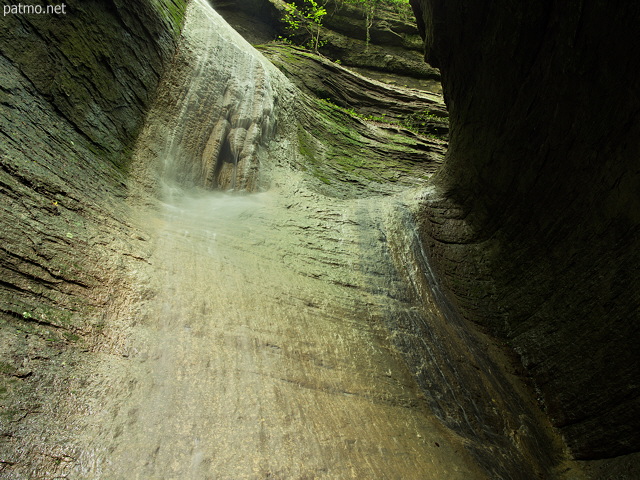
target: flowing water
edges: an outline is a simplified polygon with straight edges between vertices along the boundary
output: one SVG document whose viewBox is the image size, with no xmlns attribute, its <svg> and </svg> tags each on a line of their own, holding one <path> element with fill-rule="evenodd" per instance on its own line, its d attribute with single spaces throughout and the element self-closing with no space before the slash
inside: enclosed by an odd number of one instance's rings
<svg viewBox="0 0 640 480">
<path fill-rule="evenodd" d="M 196 0 L 190 4 L 183 41 L 175 64 L 141 139 L 135 175 L 160 201 L 132 202 L 135 218 L 148 237 L 150 255 L 145 266 L 129 274 L 141 291 L 136 307 L 115 314 L 123 328 L 116 334 L 118 355 L 104 354 L 92 369 L 96 400 L 85 404 L 86 420 L 78 429 L 76 477 L 119 479 L 457 479 L 507 478 L 491 474 L 519 456 L 494 448 L 492 433 L 513 430 L 510 449 L 525 451 L 528 420 L 496 409 L 510 397 L 476 370 L 494 366 L 468 344 L 474 342 L 459 323 L 447 324 L 433 303 L 434 281 L 419 276 L 428 258 L 415 247 L 415 228 L 401 199 L 377 196 L 346 200 L 323 196 L 306 186 L 305 173 L 289 167 L 298 150 L 293 135 L 284 125 L 295 121 L 291 104 L 295 89 L 219 17 L 204 0 Z M 395 247 L 387 235 L 394 230 L 408 248 Z"/>
<path fill-rule="evenodd" d="M 153 257 L 159 289 L 141 324 L 129 340 L 127 380 L 103 440 L 103 451 L 92 468 L 106 478 L 213 478 L 217 479 L 266 478 L 397 478 L 409 479 L 480 478 L 460 439 L 446 430 L 432 414 L 406 366 L 392 345 L 382 320 L 385 301 L 366 291 L 366 267 L 359 259 L 370 246 L 359 242 L 358 203 L 317 205 L 318 198 L 299 196 L 300 204 L 286 208 L 281 191 L 248 195 L 185 193 L 165 205 L 158 218 L 158 245 Z"/>
</svg>

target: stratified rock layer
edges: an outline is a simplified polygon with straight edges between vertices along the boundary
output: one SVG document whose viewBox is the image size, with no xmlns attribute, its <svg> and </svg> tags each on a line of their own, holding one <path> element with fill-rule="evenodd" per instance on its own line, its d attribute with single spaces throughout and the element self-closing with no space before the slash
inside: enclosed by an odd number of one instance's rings
<svg viewBox="0 0 640 480">
<path fill-rule="evenodd" d="M 368 75 L 360 75 L 319 55 L 315 55 L 300 48 L 281 44 L 269 44 L 258 48 L 290 79 L 303 91 L 324 100 L 328 101 L 369 120 L 400 125 L 410 128 L 415 131 L 444 139 L 448 131 L 448 115 L 441 94 L 432 93 L 385 83 L 371 79 Z"/>
<path fill-rule="evenodd" d="M 143 240 L 128 222 L 126 172 L 132 148 L 166 65 L 173 55 L 185 7 L 184 0 L 141 1 L 132 4 L 117 0 L 107 2 L 66 0 L 64 15 L 9 14 L 3 17 L 0 35 L 0 338 L 0 475 L 4 478 L 26 478 L 55 477 L 72 455 L 67 439 L 74 434 L 65 430 L 64 412 L 82 408 L 72 395 L 59 395 L 60 389 L 67 383 L 78 353 L 95 347 L 111 302 L 127 301 L 127 287 L 121 270 L 126 263 L 143 261 Z M 121 294 L 113 295 L 114 282 L 122 287 Z"/>
<path fill-rule="evenodd" d="M 393 5 L 378 3 L 369 31 L 369 42 L 367 42 L 366 16 L 363 5 L 330 0 L 322 3 L 328 12 L 321 20 L 320 35 L 320 53 L 351 68 L 355 68 L 369 76 L 393 83 L 440 92 L 439 72 L 422 61 L 421 54 L 422 45 L 415 21 L 407 5 L 400 3 Z M 306 44 L 310 38 L 304 29 L 291 30 L 288 23 L 284 20 L 286 12 L 283 0 L 212 0 L 212 4 L 238 32 L 253 44 L 267 43 L 279 37 L 284 37 L 300 45 Z M 303 6 L 303 2 L 292 2 Z"/>
<path fill-rule="evenodd" d="M 601 458 L 636 451 L 640 448 L 640 374 L 638 321 L 640 301 L 640 172 L 637 165 L 640 154 L 640 78 L 640 56 L 629 47 L 636 41 L 640 10 L 637 5 L 614 9 L 603 1 L 585 1 L 566 5 L 550 1 L 516 4 L 502 0 L 488 4 L 461 1 L 411 0 L 426 42 L 426 60 L 442 70 L 443 87 L 451 118 L 450 147 L 445 164 L 434 180 L 435 189 L 424 197 L 423 228 L 431 259 L 458 309 L 467 317 L 508 340 L 535 382 L 548 413 L 577 458 Z"/>
</svg>

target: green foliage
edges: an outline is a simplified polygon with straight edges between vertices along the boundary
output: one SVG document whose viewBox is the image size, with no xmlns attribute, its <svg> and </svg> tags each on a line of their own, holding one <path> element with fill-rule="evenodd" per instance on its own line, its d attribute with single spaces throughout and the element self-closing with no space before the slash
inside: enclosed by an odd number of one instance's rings
<svg viewBox="0 0 640 480">
<path fill-rule="evenodd" d="M 284 19 L 288 26 L 288 29 L 293 32 L 302 28 L 307 32 L 310 37 L 308 45 L 315 53 L 318 53 L 318 48 L 323 44 L 320 40 L 320 35 L 322 24 L 322 19 L 327 13 L 326 9 L 314 0 L 304 0 L 304 6 L 300 7 L 293 3 L 284 2 L 284 5 L 286 10 L 286 14 Z"/>
<path fill-rule="evenodd" d="M 429 131 L 434 132 L 436 137 L 440 139 L 446 139 L 446 133 L 449 127 L 449 118 L 435 115 L 427 111 L 422 111 L 411 114 L 401 122 L 402 126 L 414 132 L 424 134 Z"/>
<path fill-rule="evenodd" d="M 382 5 L 387 5 L 394 6 L 398 5 L 409 4 L 409 0 L 341 0 L 340 4 L 343 3 L 360 4 L 366 7 L 373 5 L 377 6 Z"/>
<path fill-rule="evenodd" d="M 328 13 L 325 7 L 333 2 L 336 11 L 340 9 L 346 4 L 358 5 L 365 12 L 366 42 L 366 49 L 370 42 L 370 30 L 375 19 L 378 8 L 382 6 L 391 6 L 399 13 L 407 14 L 409 7 L 409 0 L 297 0 L 290 2 L 283 2 L 286 13 L 284 19 L 290 32 L 296 32 L 301 29 L 305 30 L 309 37 L 309 41 L 304 45 L 316 53 L 325 42 L 320 40 L 321 29 L 324 16 Z M 290 43 L 290 39 L 279 37 L 282 41 Z"/>
<path fill-rule="evenodd" d="M 277 36 L 277 41 L 287 45 L 294 45 L 294 44 L 289 38 L 281 36 Z"/>
</svg>

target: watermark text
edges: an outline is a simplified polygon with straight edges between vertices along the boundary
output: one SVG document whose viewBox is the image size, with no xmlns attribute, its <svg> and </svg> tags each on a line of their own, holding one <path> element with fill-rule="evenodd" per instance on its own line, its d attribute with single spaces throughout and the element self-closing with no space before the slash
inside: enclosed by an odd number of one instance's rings
<svg viewBox="0 0 640 480">
<path fill-rule="evenodd" d="M 67 6 L 64 3 L 56 5 L 32 5 L 19 3 L 12 5 L 3 5 L 3 16 L 12 15 L 61 15 L 65 15 Z"/>
</svg>

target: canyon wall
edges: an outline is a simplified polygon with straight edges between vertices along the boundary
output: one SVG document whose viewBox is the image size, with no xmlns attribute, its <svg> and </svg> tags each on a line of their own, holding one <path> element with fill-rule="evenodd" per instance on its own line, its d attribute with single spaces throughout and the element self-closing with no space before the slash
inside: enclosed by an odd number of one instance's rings
<svg viewBox="0 0 640 480">
<path fill-rule="evenodd" d="M 66 422 L 55 418 L 68 408 L 82 408 L 69 396 L 58 393 L 69 379 L 71 365 L 80 361 L 78 355 L 101 347 L 106 305 L 126 298 L 126 285 L 122 265 L 142 258 L 143 239 L 131 230 L 125 199 L 128 195 L 127 172 L 133 147 L 158 84 L 176 49 L 186 2 L 182 0 L 145 1 L 141 2 L 68 0 L 63 15 L 5 14 L 0 33 L 0 337 L 0 412 L 2 469 L 12 469 L 19 478 L 31 478 L 39 467 L 51 473 L 67 458 L 57 450 L 73 432 L 60 433 Z M 114 283 L 123 287 L 122 294 L 113 294 Z"/>
<path fill-rule="evenodd" d="M 1 217 L 0 238 L 4 252 L 0 266 L 3 272 L 1 312 L 22 317 L 31 297 L 46 295 L 32 291 L 31 284 L 80 286 L 92 281 L 79 279 L 85 269 L 70 266 L 82 260 L 76 250 L 87 246 L 77 244 L 85 222 L 99 223 L 99 216 L 118 217 L 119 209 L 113 205 L 113 199 L 126 197 L 126 173 L 131 150 L 164 69 L 175 49 L 185 2 L 168 0 L 161 2 L 146 2 L 125 8 L 123 2 L 68 2 L 65 15 L 9 15 L 3 18 L 4 27 L 0 36 L 1 113 L 0 120 L 1 189 L 3 213 Z M 38 298 L 30 308 L 36 308 L 44 299 Z"/>
<path fill-rule="evenodd" d="M 415 250 L 423 265 L 434 265 L 435 275 L 415 281 L 441 298 L 439 280 L 455 309 L 493 335 L 502 338 L 518 353 L 549 415 L 578 458 L 603 458 L 639 450 L 638 389 L 639 221 L 637 157 L 640 149 L 638 57 L 630 52 L 639 18 L 638 6 L 612 13 L 603 3 L 512 5 L 506 2 L 470 6 L 460 1 L 414 0 L 431 65 L 440 68 L 451 118 L 451 145 L 446 161 L 422 198 L 420 219 L 429 259 L 418 246 L 396 246 L 399 252 Z M 33 472 L 59 473 L 71 462 L 77 432 L 68 426 L 69 411 L 92 415 L 92 399 L 81 400 L 67 385 L 85 382 L 74 377 L 73 368 L 101 354 L 124 361 L 130 354 L 117 349 L 109 321 L 124 302 L 132 305 L 122 322 L 136 325 L 139 307 L 154 291 L 138 279 L 138 289 L 128 289 L 132 278 L 149 263 L 151 240 L 135 226 L 136 181 L 129 181 L 131 154 L 161 78 L 174 55 L 187 1 L 159 0 L 130 4 L 115 0 L 104 2 L 68 1 L 66 16 L 6 16 L 0 36 L 0 327 L 1 473 L 33 478 Z M 327 101 L 302 99 L 306 106 L 295 129 L 301 171 L 307 171 L 315 192 L 327 192 L 339 199 L 334 210 L 341 213 L 345 199 L 398 192 L 398 185 L 424 183 L 439 164 L 444 141 L 406 134 L 396 125 L 372 125 L 361 118 L 379 111 L 363 111 L 359 118 Z M 491 430 L 479 443 L 490 450 L 493 431 L 506 431 L 500 419 L 512 417 L 493 407 L 492 390 L 460 382 L 459 390 L 474 408 L 486 413 L 470 429 Z M 469 378 L 499 384 L 492 369 L 464 360 L 459 368 Z M 536 448 L 523 447 L 515 429 L 497 441 L 533 452 L 548 449 L 540 435 L 526 436 Z M 433 328 L 422 327 L 413 337 L 401 337 L 418 365 L 425 359 L 407 338 L 420 343 Z M 420 379 L 437 394 L 448 385 L 429 381 L 440 371 L 431 367 Z M 333 78 L 343 73 L 337 63 L 313 60 Z M 225 133 L 215 145 L 219 154 L 233 151 Z M 304 53 L 271 52 L 300 62 Z M 547 454 L 532 455 L 531 464 L 547 462 Z M 511 472 L 525 463 L 504 459 Z M 465 326 L 440 322 L 444 332 Z M 369 212 L 361 224 L 381 220 Z M 394 310 L 387 315 L 395 321 L 404 318 Z M 413 232 L 399 219 L 397 230 Z M 506 394 L 504 404 L 520 412 Z M 491 464 L 494 453 L 479 456 Z M 423 321 L 407 306 L 408 316 Z M 291 77 L 303 75 L 290 66 Z M 358 78 L 354 92 L 366 83 Z M 435 404 L 451 404 L 448 396 Z M 102 387 L 111 396 L 111 382 Z"/>
<path fill-rule="evenodd" d="M 576 459 L 606 458 L 640 449 L 640 374 L 638 321 L 640 301 L 640 172 L 637 165 L 640 154 L 640 78 L 640 56 L 629 47 L 637 37 L 640 9 L 636 4 L 614 9 L 603 1 L 513 3 L 502 1 L 476 3 L 459 0 L 411 0 L 425 41 L 427 62 L 441 70 L 445 98 L 450 114 L 450 147 L 443 166 L 423 200 L 422 227 L 431 260 L 457 308 L 468 319 L 505 340 L 518 353 L 552 422 L 559 427 Z"/>
<path fill-rule="evenodd" d="M 340 0 L 328 0 L 320 3 L 325 6 L 327 14 L 321 17 L 321 25 L 319 29 L 319 53 L 330 59 L 366 75 L 389 83 L 440 92 L 439 72 L 422 61 L 421 54 L 422 44 L 411 10 L 407 4 L 399 3 L 394 4 L 378 3 L 369 30 L 369 42 L 367 42 L 366 14 L 363 4 L 346 3 Z M 285 19 L 286 13 L 283 0 L 211 0 L 212 4 L 238 32 L 254 45 L 263 44 L 278 39 L 286 43 L 305 45 L 309 40 L 308 32 L 304 28 L 292 29 Z M 289 2 L 304 8 L 304 1 Z"/>
</svg>

